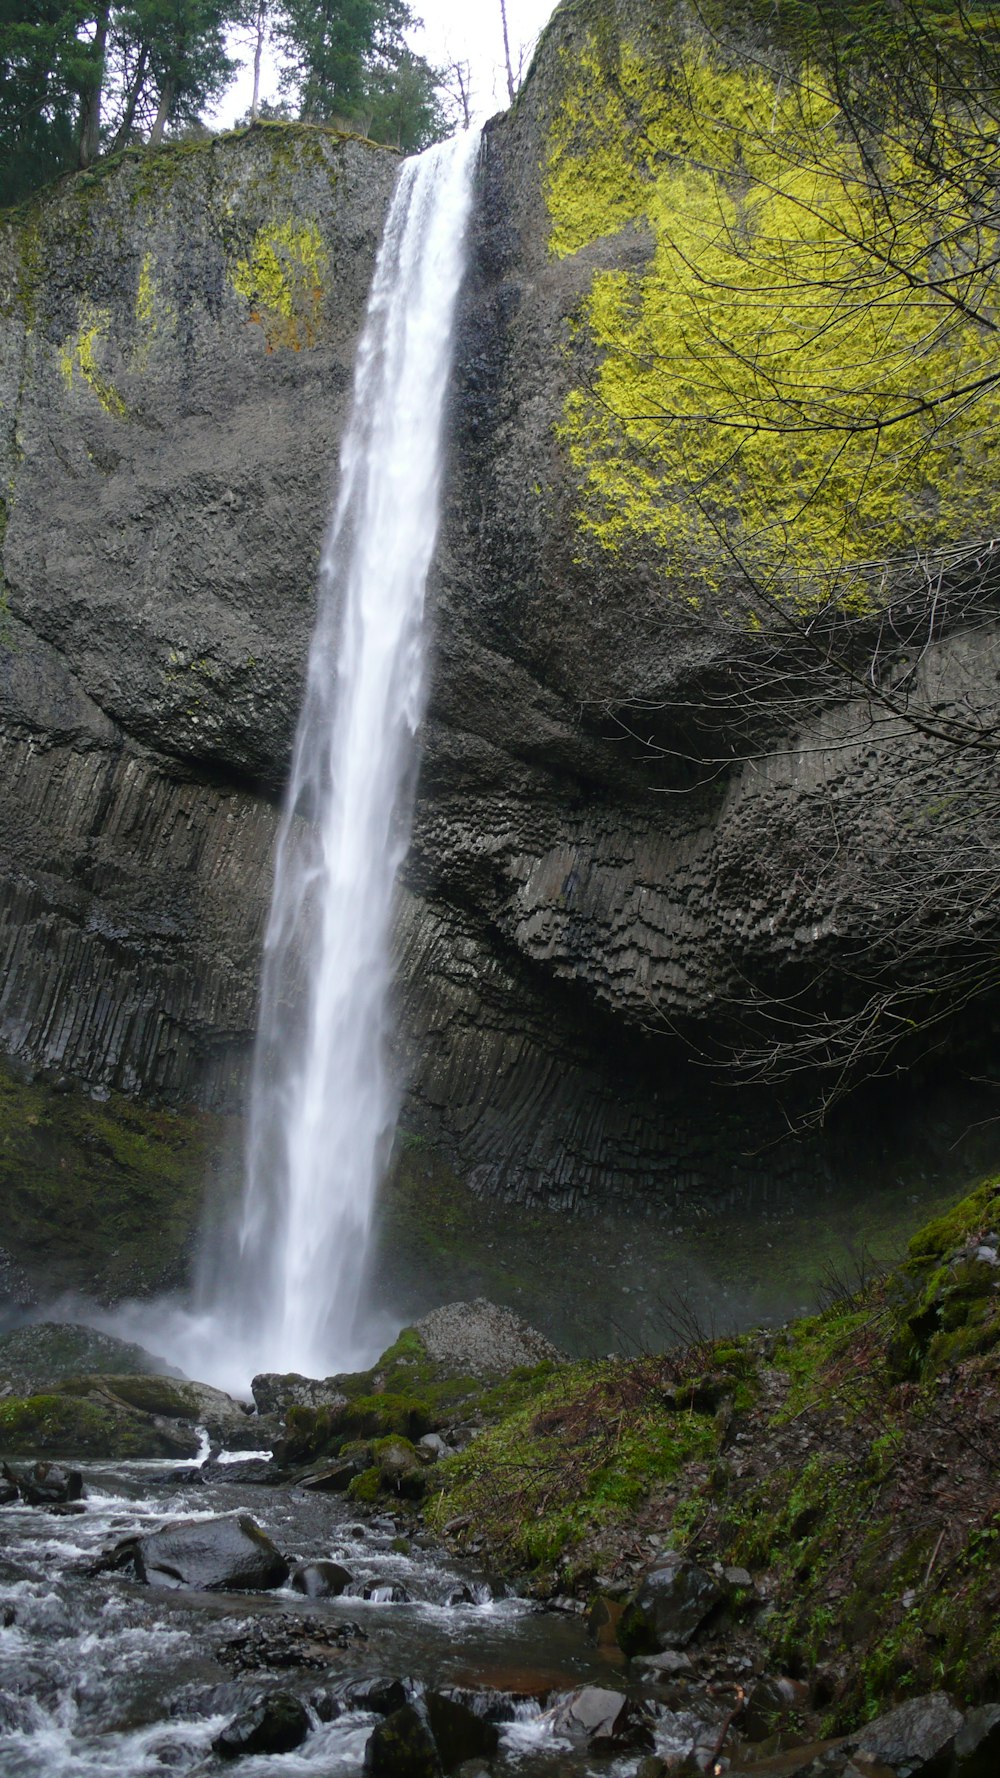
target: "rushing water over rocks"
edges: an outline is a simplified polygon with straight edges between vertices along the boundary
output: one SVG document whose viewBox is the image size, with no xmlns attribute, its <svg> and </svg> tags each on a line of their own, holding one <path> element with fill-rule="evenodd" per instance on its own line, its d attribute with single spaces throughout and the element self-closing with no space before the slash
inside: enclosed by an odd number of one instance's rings
<svg viewBox="0 0 1000 1778">
<path fill-rule="evenodd" d="M 352 413 L 342 447 L 339 492 L 321 567 L 319 608 L 276 862 L 272 910 L 267 930 L 241 1227 L 208 1287 L 207 1341 L 196 1371 L 244 1388 L 254 1370 L 274 1367 L 317 1375 L 358 1365 L 378 1351 L 379 1333 L 367 1334 L 360 1314 L 374 1195 L 395 1119 L 395 1096 L 384 1056 L 393 885 L 408 844 L 417 730 L 423 707 L 422 623 L 425 582 L 436 537 L 443 452 L 442 421 L 477 137 L 466 134 L 404 165 L 389 213 L 358 355 Z"/>
<path fill-rule="evenodd" d="M 422 1536 L 407 1546 L 391 1517 L 359 1522 L 346 1501 L 275 1488 L 249 1488 L 218 1477 L 203 1482 L 198 1471 L 135 1463 L 87 1471 L 86 1512 L 64 1519 L 24 1505 L 3 1507 L 4 1546 L 0 1562 L 0 1766 L 5 1778 L 140 1778 L 165 1771 L 214 1774 L 228 1768 L 213 1746 L 229 1723 L 279 1688 L 304 1703 L 308 1719 L 306 1738 L 292 1752 L 248 1754 L 238 1768 L 248 1778 L 344 1778 L 361 1771 L 366 1746 L 383 1713 L 405 1696 L 418 1702 L 436 1688 L 494 1722 L 499 1734 L 498 1765 L 519 1773 L 554 1771 L 572 1745 L 553 1706 L 559 1696 L 589 1684 L 617 1686 L 618 1677 L 586 1642 L 579 1617 L 545 1612 L 521 1598 L 495 1597 L 481 1578 L 447 1560 Z M 148 1533 L 169 1520 L 200 1521 L 248 1509 L 290 1558 L 336 1562 L 350 1573 L 349 1591 L 336 1597 L 310 1599 L 288 1585 L 267 1594 L 167 1591 L 140 1586 L 128 1573 L 91 1574 L 95 1559 L 110 1545 Z M 657 1727 L 661 1745 L 690 1745 L 698 1728 L 668 1714 Z M 609 1771 L 614 1762 L 609 1757 L 577 1762 L 576 1770 Z"/>
</svg>

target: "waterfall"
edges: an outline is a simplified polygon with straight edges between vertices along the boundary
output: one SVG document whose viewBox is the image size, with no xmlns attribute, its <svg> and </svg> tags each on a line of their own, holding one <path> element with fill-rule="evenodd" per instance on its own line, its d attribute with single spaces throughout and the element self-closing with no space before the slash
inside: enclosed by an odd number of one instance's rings
<svg viewBox="0 0 1000 1778">
<path fill-rule="evenodd" d="M 425 584 L 437 533 L 443 450 L 443 416 L 478 137 L 469 133 L 404 163 L 389 211 L 358 351 L 351 412 L 341 451 L 339 489 L 320 567 L 318 611 L 276 858 L 273 899 L 266 935 L 241 1216 L 207 1309 L 231 1363 L 216 1352 L 211 1371 L 248 1379 L 254 1369 L 296 1370 L 316 1376 L 366 1363 L 378 1354 L 362 1324 L 362 1295 L 375 1195 L 392 1136 L 397 1099 L 385 1056 L 394 886 L 408 843 L 424 678 L 422 633 Z"/>
</svg>

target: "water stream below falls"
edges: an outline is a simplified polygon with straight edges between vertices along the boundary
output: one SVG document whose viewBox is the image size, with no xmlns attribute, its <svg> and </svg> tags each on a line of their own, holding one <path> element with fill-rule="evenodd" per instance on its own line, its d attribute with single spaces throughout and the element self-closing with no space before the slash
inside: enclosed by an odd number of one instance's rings
<svg viewBox="0 0 1000 1778">
<path fill-rule="evenodd" d="M 243 1778 L 344 1778 L 362 1771 L 365 1746 L 379 1717 L 342 1696 L 350 1681 L 402 1679 L 410 1697 L 432 1687 L 459 1694 L 499 1724 L 500 1745 L 493 1769 L 526 1778 L 530 1774 L 635 1772 L 636 1756 L 587 1755 L 555 1725 L 552 1700 L 585 1685 L 620 1686 L 622 1676 L 587 1642 L 581 1618 L 545 1610 L 525 1599 L 493 1596 L 489 1584 L 418 1536 L 406 1554 L 391 1517 L 359 1522 L 344 1498 L 257 1487 L 146 1462 L 88 1469 L 85 1512 L 65 1518 L 28 1505 L 3 1507 L 0 1558 L 0 1770 L 5 1778 L 145 1778 L 152 1773 L 213 1774 L 236 1769 Z M 86 1572 L 105 1548 L 176 1518 L 188 1520 L 236 1510 L 250 1511 L 289 1559 L 331 1558 L 351 1571 L 355 1591 L 333 1599 L 309 1600 L 287 1587 L 271 1593 L 231 1594 L 159 1590 L 120 1575 Z M 310 1731 L 298 1749 L 280 1754 L 251 1754 L 227 1766 L 211 1745 L 233 1716 L 270 1686 L 295 1692 L 310 1710 Z M 656 1733 L 662 1751 L 688 1749 L 705 1729 L 704 1716 L 660 1710 Z M 324 1721 L 339 1690 L 338 1714 Z"/>
</svg>

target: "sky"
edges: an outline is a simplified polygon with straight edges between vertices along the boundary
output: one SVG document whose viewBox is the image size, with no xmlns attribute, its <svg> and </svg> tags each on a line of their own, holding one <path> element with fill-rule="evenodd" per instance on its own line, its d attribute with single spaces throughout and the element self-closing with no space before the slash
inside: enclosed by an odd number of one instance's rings
<svg viewBox="0 0 1000 1778">
<path fill-rule="evenodd" d="M 499 0 L 414 0 L 413 10 L 425 22 L 410 34 L 411 47 L 435 66 L 444 66 L 457 61 L 470 63 L 474 115 L 481 121 L 508 105 Z M 525 69 L 535 40 L 553 10 L 557 0 L 506 0 L 512 63 L 516 69 L 523 50 Z M 215 128 L 226 128 L 248 111 L 252 93 L 251 46 L 248 39 L 245 46 L 235 42 L 230 45 L 230 54 L 245 57 L 245 65 L 220 104 L 207 119 Z M 267 65 L 262 71 L 261 98 L 276 97 L 277 71 L 272 59 L 266 57 Z"/>
</svg>

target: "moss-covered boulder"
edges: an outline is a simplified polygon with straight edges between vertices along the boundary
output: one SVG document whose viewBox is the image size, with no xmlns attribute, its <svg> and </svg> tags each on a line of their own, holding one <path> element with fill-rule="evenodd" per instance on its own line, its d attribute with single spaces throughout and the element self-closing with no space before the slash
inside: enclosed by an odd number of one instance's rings
<svg viewBox="0 0 1000 1778">
<path fill-rule="evenodd" d="M 146 1456 L 194 1457 L 201 1448 L 203 1430 L 213 1442 L 235 1449 L 257 1449 L 275 1430 L 271 1423 L 250 1419 L 243 1405 L 210 1386 L 146 1372 L 137 1375 L 92 1373 L 81 1375 L 63 1375 L 35 1387 L 8 1385 L 8 1394 L 0 1400 L 0 1454 L 97 1456 L 110 1459 Z M 103 1349 L 71 1332 L 67 1342 L 43 1340 L 41 1347 L 30 1346 L 33 1364 L 41 1353 L 61 1354 L 68 1365 L 74 1356 L 92 1356 Z M 121 1347 L 126 1359 L 135 1348 Z"/>
<path fill-rule="evenodd" d="M 275 1454 L 282 1466 L 299 1469 L 326 1459 L 357 1457 L 361 1446 L 410 1448 L 425 1434 L 464 1421 L 495 1415 L 510 1390 L 526 1375 L 550 1374 L 559 1356 L 550 1342 L 510 1312 L 488 1303 L 452 1306 L 403 1331 L 370 1370 L 328 1378 L 319 1388 L 327 1395 L 326 1406 L 291 1405 L 287 1411 L 286 1432 Z M 365 1499 L 379 1490 L 369 1473 L 351 1481 L 351 1497 Z M 469 1337 L 464 1340 L 460 1332 L 463 1310 L 471 1309 Z M 501 1331 L 491 1348 L 488 1335 L 495 1325 Z M 432 1456 L 427 1450 L 415 1460 L 422 1465 Z M 379 1471 L 377 1456 L 369 1457 L 369 1468 Z M 301 1396 L 300 1380 L 296 1379 L 293 1391 Z"/>
<path fill-rule="evenodd" d="M 161 1457 L 170 1458 L 195 1457 L 201 1444 L 193 1425 L 185 1425 L 134 1412 L 108 1392 L 94 1388 L 84 1394 L 54 1393 L 22 1397 L 10 1396 L 0 1400 L 0 1456 L 117 1459 Z"/>
<path fill-rule="evenodd" d="M 80 1323 L 38 1322 L 16 1328 L 0 1336 L 0 1376 L 21 1387 L 23 1392 L 38 1384 L 51 1385 L 65 1378 L 90 1373 L 131 1376 L 137 1386 L 142 1375 L 179 1378 L 181 1374 L 163 1360 L 140 1346 Z"/>
</svg>

